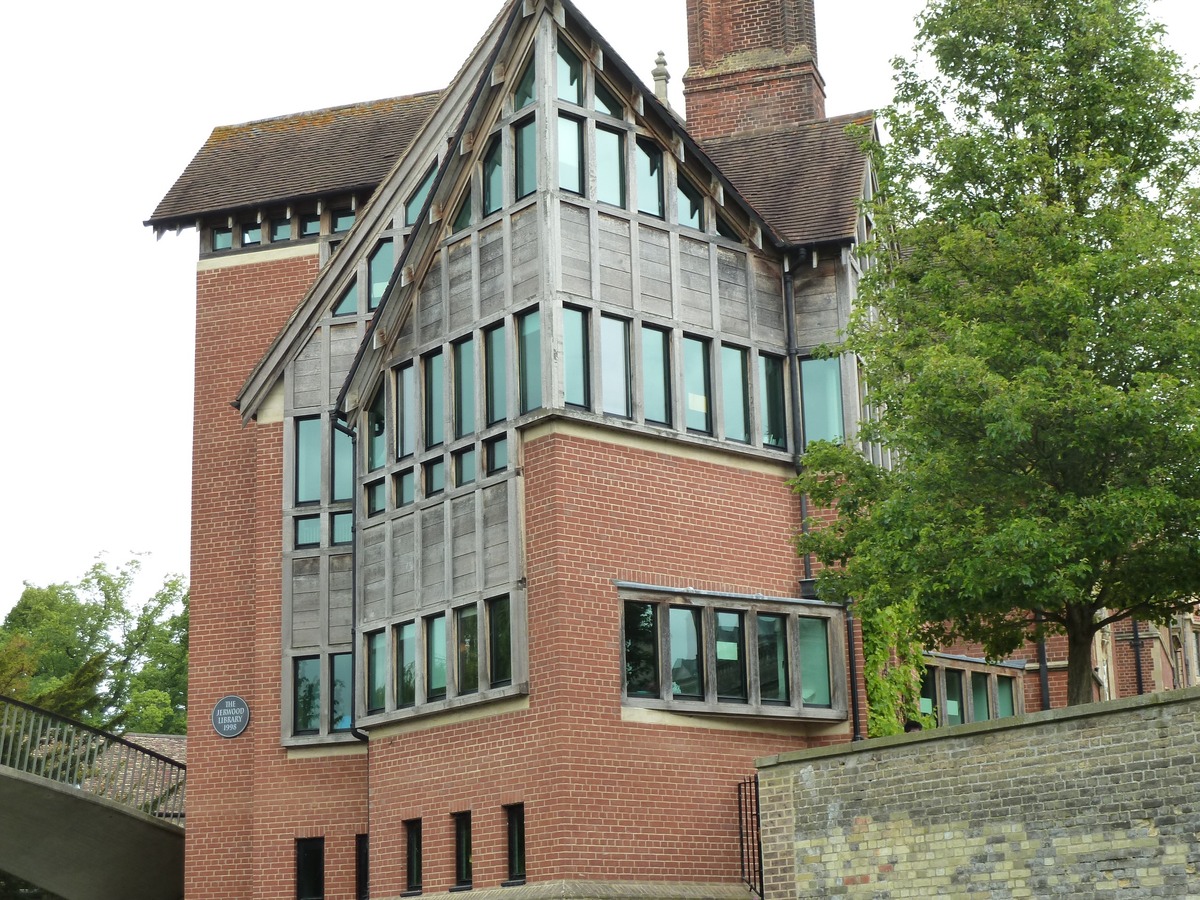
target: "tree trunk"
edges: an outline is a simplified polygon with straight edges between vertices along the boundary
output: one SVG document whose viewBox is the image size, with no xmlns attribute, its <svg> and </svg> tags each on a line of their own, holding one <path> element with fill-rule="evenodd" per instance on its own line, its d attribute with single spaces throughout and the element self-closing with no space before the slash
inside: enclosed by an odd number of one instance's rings
<svg viewBox="0 0 1200 900">
<path fill-rule="evenodd" d="M 1094 616 L 1090 609 L 1075 615 L 1073 610 L 1068 613 L 1067 635 L 1068 647 L 1067 684 L 1067 704 L 1071 706 L 1094 702 L 1094 674 L 1092 656 L 1093 637 L 1095 633 Z"/>
</svg>

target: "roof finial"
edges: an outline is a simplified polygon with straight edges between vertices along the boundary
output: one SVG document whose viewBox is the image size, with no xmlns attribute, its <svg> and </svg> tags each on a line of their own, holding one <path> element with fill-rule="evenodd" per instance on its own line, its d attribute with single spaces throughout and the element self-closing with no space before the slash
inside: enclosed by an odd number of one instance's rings
<svg viewBox="0 0 1200 900">
<path fill-rule="evenodd" d="M 651 73 L 654 81 L 655 96 L 660 102 L 669 107 L 668 90 L 668 83 L 670 79 L 670 75 L 668 71 L 664 52 L 659 50 L 655 66 Z"/>
</svg>

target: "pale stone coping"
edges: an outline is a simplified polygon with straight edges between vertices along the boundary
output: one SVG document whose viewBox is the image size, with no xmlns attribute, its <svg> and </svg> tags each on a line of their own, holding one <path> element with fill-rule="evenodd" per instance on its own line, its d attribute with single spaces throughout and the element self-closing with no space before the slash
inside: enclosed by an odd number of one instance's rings
<svg viewBox="0 0 1200 900">
<path fill-rule="evenodd" d="M 556 434 L 595 440 L 617 446 L 623 446 L 663 455 L 698 461 L 788 478 L 795 477 L 795 468 L 791 457 L 775 461 L 749 454 L 756 451 L 712 447 L 679 441 L 680 433 L 673 431 L 665 433 L 660 437 L 607 422 L 591 422 L 552 414 L 538 419 L 523 429 L 523 441 L 527 443 L 542 437 Z"/>
<path fill-rule="evenodd" d="M 876 751 L 896 746 L 966 737 L 984 733 L 1005 731 L 1028 726 L 1036 726 L 1087 718 L 1108 716 L 1139 709 L 1190 703 L 1200 704 L 1200 687 L 1191 687 L 1132 697 L 1036 712 L 993 720 L 939 728 L 924 731 L 870 739 L 853 743 L 784 753 L 760 758 L 755 761 L 757 768 L 766 769 L 781 765 Z"/>
<path fill-rule="evenodd" d="M 372 741 L 405 734 L 410 734 L 444 726 L 474 721 L 510 713 L 529 710 L 529 695 L 522 695 L 480 704 L 473 704 L 462 708 L 410 719 L 387 725 L 369 727 L 369 736 Z"/>
<path fill-rule="evenodd" d="M 365 742 L 357 741 L 353 743 L 341 743 L 316 746 L 287 748 L 287 760 L 306 760 L 335 757 L 362 756 L 367 754 L 367 746 Z"/>
<path fill-rule="evenodd" d="M 794 718 L 780 718 L 776 720 L 766 720 L 748 715 L 744 717 L 731 716 L 725 717 L 715 716 L 710 712 L 691 714 L 653 708 L 621 706 L 621 721 L 630 723 L 704 729 L 718 731 L 752 732 L 785 736 L 826 737 L 850 734 L 850 725 L 844 720 L 830 723 Z"/>
<path fill-rule="evenodd" d="M 320 247 L 318 241 L 309 243 L 290 243 L 286 245 L 270 246 L 250 252 L 234 252 L 229 255 L 220 255 L 202 259 L 197 262 L 197 272 L 212 271 L 258 263 L 314 256 L 319 255 Z"/>
<path fill-rule="evenodd" d="M 746 900 L 749 893 L 744 883 L 726 884 L 670 882 L 617 882 L 570 880 L 556 880 L 484 889 L 475 888 L 466 892 L 423 892 L 422 898 L 461 898 L 465 896 L 487 900 L 501 900 L 505 898 L 520 898 L 524 900 L 619 900 L 623 898 L 649 898 L 653 900 Z M 402 894 L 386 900 L 397 900 Z"/>
</svg>

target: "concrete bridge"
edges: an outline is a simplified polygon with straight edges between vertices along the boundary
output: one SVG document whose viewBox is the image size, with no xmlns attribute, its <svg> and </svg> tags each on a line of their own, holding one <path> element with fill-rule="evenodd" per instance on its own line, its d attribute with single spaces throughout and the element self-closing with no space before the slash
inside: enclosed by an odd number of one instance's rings
<svg viewBox="0 0 1200 900">
<path fill-rule="evenodd" d="M 186 766 L 146 747 L 0 695 L 0 868 L 69 900 L 141 900 L 179 900 L 183 894 L 184 813 Z"/>
</svg>

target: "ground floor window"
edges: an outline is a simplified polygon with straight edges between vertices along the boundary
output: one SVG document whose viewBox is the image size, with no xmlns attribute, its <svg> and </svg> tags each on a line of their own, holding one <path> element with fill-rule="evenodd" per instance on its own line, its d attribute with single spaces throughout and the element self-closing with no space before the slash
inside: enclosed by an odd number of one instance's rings
<svg viewBox="0 0 1200 900">
<path fill-rule="evenodd" d="M 406 844 L 405 851 L 406 868 L 405 880 L 407 892 L 419 893 L 422 888 L 422 819 L 412 819 L 404 822 L 405 840 Z"/>
<path fill-rule="evenodd" d="M 507 863 L 508 875 L 505 884 L 517 884 L 524 883 L 526 875 L 525 858 L 525 811 L 524 804 L 512 804 L 504 807 L 506 822 L 507 850 Z"/>
<path fill-rule="evenodd" d="M 455 841 L 455 888 L 467 888 L 472 886 L 472 824 L 470 811 L 453 813 Z"/>
<path fill-rule="evenodd" d="M 296 900 L 323 900 L 325 895 L 324 884 L 324 838 L 300 838 L 295 840 L 296 881 Z"/>
<path fill-rule="evenodd" d="M 1021 666 L 992 666 L 981 660 L 931 655 L 927 660 L 927 666 L 923 678 L 919 706 L 921 714 L 931 718 L 935 728 L 1013 716 L 1020 712 L 1020 678 Z"/>
</svg>

